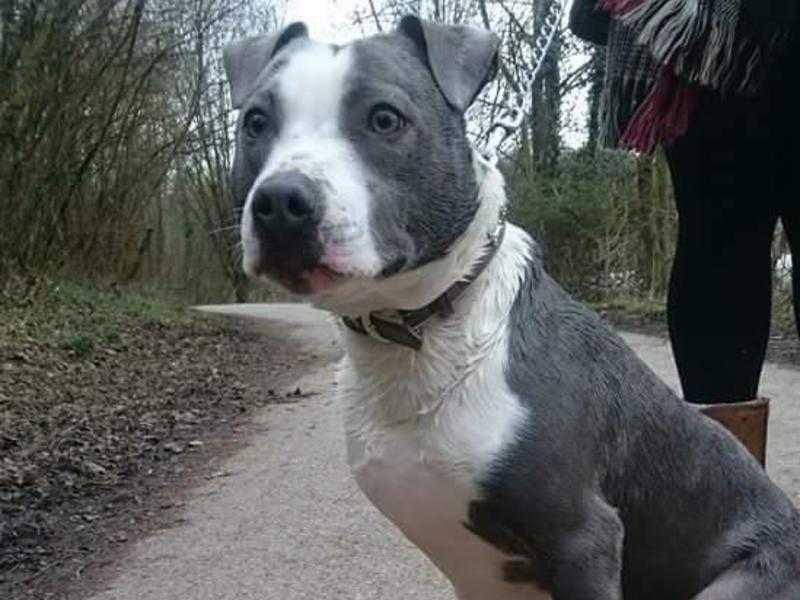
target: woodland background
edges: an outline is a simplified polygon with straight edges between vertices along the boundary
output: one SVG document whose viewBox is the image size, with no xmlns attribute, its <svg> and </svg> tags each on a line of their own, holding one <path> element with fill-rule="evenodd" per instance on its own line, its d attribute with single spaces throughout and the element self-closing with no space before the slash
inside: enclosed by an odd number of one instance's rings
<svg viewBox="0 0 800 600">
<path fill-rule="evenodd" d="M 241 272 L 238 233 L 226 182 L 232 155 L 232 114 L 221 64 L 221 48 L 233 38 L 279 28 L 286 18 L 286 0 L 0 0 L 0 274 L 3 278 L 37 275 L 66 277 L 113 288 L 133 288 L 188 303 L 261 300 L 267 292 L 251 289 Z M 549 269 L 571 291 L 588 302 L 663 306 L 677 227 L 664 157 L 640 157 L 598 146 L 598 105 L 603 73 L 603 51 L 574 39 L 565 29 L 564 18 L 533 93 L 531 114 L 502 161 L 513 195 L 512 219 L 532 232 L 544 246 Z M 520 89 L 524 74 L 531 69 L 531 53 L 538 27 L 552 0 L 364 0 L 346 8 L 353 36 L 390 29 L 403 14 L 414 13 L 438 22 L 486 25 L 502 36 L 502 65 L 496 81 L 468 116 L 477 141 L 511 92 Z M 777 236 L 776 258 L 782 254 Z"/>
<path fill-rule="evenodd" d="M 266 337 L 237 322 L 200 316 L 187 305 L 268 300 L 277 292 L 249 285 L 241 271 L 238 226 L 228 189 L 233 117 L 221 62 L 222 47 L 235 38 L 276 29 L 310 6 L 320 9 L 311 32 L 347 38 L 393 28 L 400 16 L 413 12 L 438 22 L 486 25 L 503 37 L 501 71 L 467 116 L 469 129 L 479 147 L 493 118 L 529 73 L 535 35 L 553 0 L 0 0 L 0 599 L 87 598 L 91 565 L 105 566 L 123 545 L 181 518 L 175 488 L 199 480 L 204 468 L 254 434 L 243 424 L 265 404 L 296 402 L 307 391 L 292 384 L 321 358 L 292 341 Z M 534 89 L 522 130 L 501 156 L 513 203 L 510 217 L 539 239 L 550 271 L 573 293 L 602 312 L 614 324 L 664 333 L 664 305 L 676 232 L 672 192 L 663 156 L 645 157 L 604 149 L 598 143 L 598 105 L 603 73 L 603 52 L 580 42 L 560 29 Z M 790 315 L 787 271 L 776 268 L 774 358 L 800 365 L 800 348 Z M 779 232 L 775 242 L 776 266 L 784 253 Z"/>
</svg>

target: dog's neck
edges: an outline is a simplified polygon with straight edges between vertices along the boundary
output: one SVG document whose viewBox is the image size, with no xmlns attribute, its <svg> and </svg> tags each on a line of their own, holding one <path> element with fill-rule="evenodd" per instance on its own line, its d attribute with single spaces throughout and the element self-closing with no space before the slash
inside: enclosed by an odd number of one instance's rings
<svg viewBox="0 0 800 600">
<path fill-rule="evenodd" d="M 423 344 L 423 329 L 428 322 L 437 317 L 447 318 L 454 313 L 454 305 L 470 285 L 477 280 L 494 258 L 503 240 L 506 226 L 505 220 L 501 219 L 494 231 L 487 239 L 485 251 L 468 276 L 455 282 L 441 295 L 425 306 L 415 310 L 394 310 L 375 312 L 364 315 L 343 317 L 343 322 L 348 328 L 360 334 L 372 337 L 382 342 L 399 344 L 419 351 Z"/>
<path fill-rule="evenodd" d="M 396 423 L 434 413 L 462 382 L 484 365 L 487 360 L 502 360 L 505 350 L 508 318 L 530 255 L 530 238 L 516 227 L 509 226 L 501 246 L 482 274 L 470 285 L 454 304 L 452 313 L 446 318 L 433 318 L 424 329 L 424 344 L 419 351 L 404 346 L 382 342 L 344 328 L 347 368 L 343 370 L 342 390 L 345 394 L 362 396 L 364 386 L 371 388 L 364 395 L 369 407 L 358 401 L 352 404 L 362 406 L 370 422 Z M 487 165 L 481 180 L 481 204 L 473 223 L 444 260 L 447 265 L 432 265 L 432 270 L 445 280 L 437 280 L 437 294 L 457 280 L 469 273 L 485 251 L 485 239 L 502 215 L 506 203 L 502 177 L 493 167 Z M 351 390 L 347 380 L 358 374 Z M 422 274 L 424 280 L 431 274 Z"/>
<path fill-rule="evenodd" d="M 329 295 L 323 292 L 313 300 L 318 307 L 341 316 L 357 316 L 385 310 L 416 310 L 434 301 L 456 282 L 465 279 L 475 268 L 489 248 L 486 242 L 496 230 L 504 215 L 506 200 L 503 178 L 499 171 L 476 152 L 473 152 L 473 162 L 478 189 L 479 204 L 472 222 L 466 231 L 452 246 L 445 256 L 421 267 L 395 275 L 386 279 L 365 281 L 356 279 L 341 284 Z"/>
</svg>

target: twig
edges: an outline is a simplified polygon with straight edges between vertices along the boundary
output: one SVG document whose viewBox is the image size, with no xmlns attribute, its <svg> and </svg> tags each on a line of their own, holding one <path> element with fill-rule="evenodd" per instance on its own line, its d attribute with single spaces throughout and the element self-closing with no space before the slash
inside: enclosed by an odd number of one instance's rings
<svg viewBox="0 0 800 600">
<path fill-rule="evenodd" d="M 373 18 L 375 22 L 376 27 L 379 32 L 383 33 L 383 28 L 379 18 L 375 7 L 374 0 L 369 0 L 369 4 Z"/>
</svg>

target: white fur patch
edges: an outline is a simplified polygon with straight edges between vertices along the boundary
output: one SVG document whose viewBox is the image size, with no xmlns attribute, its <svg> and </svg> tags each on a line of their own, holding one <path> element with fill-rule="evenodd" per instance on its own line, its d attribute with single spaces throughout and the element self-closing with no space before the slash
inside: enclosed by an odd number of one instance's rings
<svg viewBox="0 0 800 600">
<path fill-rule="evenodd" d="M 381 272 L 382 264 L 369 226 L 370 196 L 365 186 L 365 178 L 360 171 L 357 154 L 341 132 L 340 123 L 343 93 L 353 63 L 352 50 L 345 48 L 338 52 L 327 45 L 310 42 L 294 50 L 278 78 L 276 90 L 284 116 L 280 134 L 245 203 L 242 224 L 245 271 L 252 275 L 263 258 L 253 228 L 251 209 L 255 189 L 270 176 L 283 171 L 298 170 L 311 178 L 328 184 L 323 191 L 325 212 L 320 232 L 325 249 L 322 264 L 347 275 L 373 277 Z"/>
<path fill-rule="evenodd" d="M 426 324 L 424 345 L 419 352 L 345 331 L 346 354 L 340 375 L 339 389 L 345 404 L 349 463 L 360 486 L 381 511 L 399 527 L 450 578 L 460 600 L 532 600 L 548 598 L 529 585 L 511 585 L 502 580 L 502 564 L 510 558 L 464 528 L 469 502 L 480 498 L 476 484 L 494 460 L 513 442 L 527 413 L 504 379 L 509 337 L 509 314 L 523 278 L 530 251 L 530 240 L 522 230 L 510 225 L 503 243 L 492 262 L 456 303 L 454 316 Z M 473 224 L 448 257 L 414 272 L 423 286 L 433 286 L 431 293 L 408 280 L 414 273 L 401 275 L 402 282 L 376 282 L 376 286 L 396 287 L 395 300 L 423 303 L 428 295 L 436 295 L 470 270 L 484 249 L 486 233 L 495 225 L 504 201 L 501 177 L 491 166 L 482 174 L 481 206 Z"/>
<path fill-rule="evenodd" d="M 426 305 L 442 294 L 452 283 L 467 276 L 481 256 L 488 236 L 494 231 L 505 205 L 505 194 L 503 176 L 477 152 L 473 152 L 473 162 L 480 188 L 480 205 L 470 227 L 452 247 L 446 256 L 414 270 L 401 273 L 386 279 L 374 280 L 354 278 L 316 296 L 311 300 L 319 307 L 341 315 L 360 315 L 384 309 L 416 309 Z"/>
</svg>

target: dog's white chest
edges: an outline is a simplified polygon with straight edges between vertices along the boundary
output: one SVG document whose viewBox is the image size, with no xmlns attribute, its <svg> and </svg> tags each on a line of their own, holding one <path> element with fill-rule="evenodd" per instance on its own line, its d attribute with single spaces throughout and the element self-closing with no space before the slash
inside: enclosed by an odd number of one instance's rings
<svg viewBox="0 0 800 600">
<path fill-rule="evenodd" d="M 446 473 L 445 466 L 426 459 L 417 444 L 401 437 L 384 437 L 380 443 L 380 448 L 371 447 L 368 456 L 363 443 L 352 439 L 347 442 L 352 471 L 359 485 L 372 502 L 416 545 L 424 552 L 451 581 L 455 589 L 458 600 L 545 600 L 549 598 L 530 585 L 511 584 L 503 581 L 503 566 L 510 558 L 465 528 L 469 502 L 475 498 L 475 492 Z"/>
<path fill-rule="evenodd" d="M 462 299 L 462 307 L 444 321 L 427 324 L 424 348 L 415 353 L 394 345 L 381 344 L 345 331 L 347 354 L 339 373 L 339 391 L 345 410 L 349 462 L 355 478 L 367 497 L 452 581 L 458 600 L 546 600 L 550 599 L 532 584 L 505 582 L 504 567 L 513 559 L 466 528 L 470 502 L 481 499 L 477 482 L 491 469 L 492 464 L 516 443 L 518 433 L 529 414 L 505 381 L 508 352 L 508 314 L 516 296 L 529 251 L 527 239 L 521 231 L 509 226 L 502 248 L 482 276 L 486 284 L 474 283 Z"/>
</svg>

